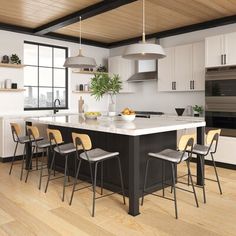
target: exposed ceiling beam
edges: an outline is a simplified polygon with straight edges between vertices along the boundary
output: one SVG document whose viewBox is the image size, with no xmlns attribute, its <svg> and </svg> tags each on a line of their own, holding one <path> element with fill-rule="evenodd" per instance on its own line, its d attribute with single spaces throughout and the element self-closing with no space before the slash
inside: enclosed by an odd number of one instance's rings
<svg viewBox="0 0 236 236">
<path fill-rule="evenodd" d="M 34 30 L 31 28 L 23 27 L 9 24 L 1 23 L 0 24 L 0 30 L 2 30 L 19 33 L 30 35 L 38 36 L 40 37 L 49 38 L 57 40 L 66 41 L 75 43 L 79 43 L 79 41 L 78 37 L 63 35 L 64 34 L 51 33 L 44 35 L 36 35 L 34 34 Z M 82 44 L 100 47 L 107 48 L 108 48 L 108 44 L 92 40 L 82 38 Z"/>
<path fill-rule="evenodd" d="M 77 37 L 65 35 L 63 34 L 55 33 L 51 32 L 53 33 L 49 33 L 45 35 L 41 35 L 41 37 L 45 37 L 58 40 L 62 40 L 70 42 L 77 43 L 79 44 L 79 38 Z M 81 40 L 83 45 L 87 45 L 99 47 L 108 48 L 108 44 L 106 43 L 104 43 L 88 39 L 82 38 L 82 40 Z"/>
<path fill-rule="evenodd" d="M 236 15 L 231 15 L 233 16 L 229 16 L 208 21 L 191 25 L 186 26 L 164 31 L 154 33 L 146 35 L 146 39 L 156 38 L 158 39 L 177 35 L 191 32 L 196 31 L 212 28 L 225 25 L 236 23 Z M 111 48 L 122 46 L 134 43 L 141 41 L 141 35 L 140 37 L 136 37 L 107 44 L 110 49 Z"/>
<path fill-rule="evenodd" d="M 79 21 L 79 16 L 81 16 L 83 21 L 84 20 L 90 18 L 103 13 L 114 9 L 127 4 L 137 1 L 138 0 L 107 0 L 100 2 L 90 6 L 63 17 L 48 23 L 39 27 L 35 29 L 34 33 L 42 35 L 51 32 L 55 31 L 60 28 L 70 25 Z"/>
</svg>

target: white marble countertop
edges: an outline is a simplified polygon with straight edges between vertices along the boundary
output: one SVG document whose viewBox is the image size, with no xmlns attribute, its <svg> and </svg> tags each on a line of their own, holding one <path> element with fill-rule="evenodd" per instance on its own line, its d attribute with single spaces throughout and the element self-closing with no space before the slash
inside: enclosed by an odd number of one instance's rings
<svg viewBox="0 0 236 236">
<path fill-rule="evenodd" d="M 29 117 L 24 120 L 29 121 L 35 123 L 40 123 L 50 125 L 54 125 L 82 129 L 96 131 L 112 133 L 133 136 L 143 135 L 155 133 L 159 133 L 169 131 L 202 127 L 206 125 L 204 119 L 200 117 L 183 117 L 163 115 L 159 116 L 151 116 L 151 118 L 137 118 L 132 122 L 123 121 L 121 117 L 112 117 L 114 118 L 106 117 L 101 117 L 96 120 L 85 119 L 82 115 L 75 114 L 73 115 L 62 115 L 42 117 Z"/>
</svg>

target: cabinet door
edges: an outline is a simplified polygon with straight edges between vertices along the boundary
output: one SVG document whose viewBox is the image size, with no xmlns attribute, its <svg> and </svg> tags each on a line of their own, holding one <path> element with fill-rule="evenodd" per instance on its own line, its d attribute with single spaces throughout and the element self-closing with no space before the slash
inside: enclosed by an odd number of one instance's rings
<svg viewBox="0 0 236 236">
<path fill-rule="evenodd" d="M 229 34 L 225 34 L 224 38 L 225 46 L 225 64 L 228 65 L 236 65 L 236 33 L 231 33 Z"/>
<path fill-rule="evenodd" d="M 200 90 L 204 91 L 205 89 L 205 47 L 204 42 L 193 43 L 193 76 L 192 85 L 191 83 L 192 90 L 196 90 L 200 91 Z"/>
<path fill-rule="evenodd" d="M 222 35 L 217 35 L 219 36 L 215 36 L 207 38 L 206 37 L 205 44 L 205 67 L 214 67 L 221 66 L 225 63 L 223 63 L 223 59 L 222 57 L 224 53 L 224 36 Z"/>
<path fill-rule="evenodd" d="M 116 56 L 114 57 L 110 57 L 108 60 L 108 70 L 110 75 L 114 74 L 118 74 L 120 77 L 122 81 L 122 88 L 121 92 L 132 92 L 132 85 L 127 82 L 127 81 L 135 72 L 135 61 L 125 59 L 120 56 Z"/>
<path fill-rule="evenodd" d="M 158 91 L 174 91 L 173 85 L 174 81 L 174 48 L 165 48 L 166 57 L 162 59 L 158 60 Z"/>
<path fill-rule="evenodd" d="M 174 59 L 175 57 L 174 64 L 174 68 L 176 84 L 176 90 L 179 91 L 190 91 L 190 82 L 192 79 L 192 44 L 187 45 L 179 46 L 175 47 Z"/>
</svg>

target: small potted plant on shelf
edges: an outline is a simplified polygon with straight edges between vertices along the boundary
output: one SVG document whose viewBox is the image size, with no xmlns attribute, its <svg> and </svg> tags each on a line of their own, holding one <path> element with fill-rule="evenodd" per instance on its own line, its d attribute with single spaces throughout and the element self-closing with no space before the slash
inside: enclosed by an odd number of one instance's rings
<svg viewBox="0 0 236 236">
<path fill-rule="evenodd" d="M 203 114 L 204 108 L 203 110 L 203 106 L 201 106 L 195 105 L 193 108 L 195 118 L 196 117 L 198 117 Z"/>
<path fill-rule="evenodd" d="M 12 54 L 10 58 L 11 63 L 14 64 L 21 64 L 21 60 L 19 58 L 17 54 Z"/>
<path fill-rule="evenodd" d="M 122 82 L 120 79 L 119 75 L 114 75 L 110 77 L 109 75 L 105 73 L 100 73 L 102 74 L 95 74 L 93 78 L 91 80 L 91 88 L 90 86 L 91 95 L 95 97 L 96 100 L 100 100 L 103 96 L 104 94 L 108 94 L 109 96 L 110 102 L 109 100 L 108 114 L 109 116 L 113 116 L 116 114 L 115 111 L 115 100 L 114 96 L 119 93 L 122 88 Z"/>
</svg>

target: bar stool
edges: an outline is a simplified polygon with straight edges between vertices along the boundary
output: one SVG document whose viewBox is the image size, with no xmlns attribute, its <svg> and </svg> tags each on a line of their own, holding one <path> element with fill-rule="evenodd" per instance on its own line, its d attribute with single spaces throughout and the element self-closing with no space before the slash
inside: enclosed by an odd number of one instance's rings
<svg viewBox="0 0 236 236">
<path fill-rule="evenodd" d="M 49 186 L 49 181 L 54 180 L 60 178 L 64 178 L 63 190 L 62 201 L 64 201 L 65 191 L 65 187 L 69 186 L 71 185 L 67 185 L 67 181 L 68 165 L 68 161 L 69 155 L 75 153 L 76 149 L 73 143 L 69 143 L 60 145 L 59 144 L 63 143 L 63 141 L 62 136 L 60 131 L 55 129 L 47 129 L 47 131 L 50 143 L 51 150 L 53 150 L 53 156 L 49 171 L 47 182 L 45 190 L 45 194 L 47 192 L 48 184 Z M 56 177 L 51 179 L 51 174 L 53 166 L 55 162 L 55 158 L 57 152 L 60 156 L 65 158 L 64 176 L 62 176 Z"/>
<path fill-rule="evenodd" d="M 33 150 L 31 154 L 29 167 L 30 166 L 32 165 L 32 160 L 34 151 L 36 148 L 36 154 L 41 148 L 42 151 L 40 167 L 40 172 L 39 185 L 38 187 L 40 191 L 41 187 L 42 178 L 47 176 L 49 175 L 43 175 L 43 169 L 47 169 L 47 164 L 44 164 L 44 160 L 43 162 L 44 156 L 49 156 L 48 155 L 48 150 L 50 146 L 50 141 L 47 139 L 39 140 L 38 141 L 36 137 L 39 136 L 39 131 L 37 127 L 35 126 L 27 126 L 27 130 L 29 138 L 32 144 Z M 29 172 L 33 170 L 33 169 L 28 168 L 26 176 L 25 182 L 27 182 L 29 174 Z M 36 165 L 36 170 L 38 170 L 37 166 Z M 46 155 L 45 154 L 46 152 Z"/>
<path fill-rule="evenodd" d="M 203 185 L 202 186 L 198 186 L 196 187 L 200 187 L 203 189 L 203 193 L 204 203 L 206 203 L 205 183 L 205 179 L 208 180 L 213 181 L 218 183 L 218 187 L 221 195 L 222 193 L 222 191 L 219 178 L 217 171 L 215 162 L 214 158 L 214 154 L 215 154 L 217 150 L 219 137 L 221 132 L 221 129 L 216 129 L 218 130 L 212 130 L 208 131 L 206 138 L 206 145 L 202 145 L 196 144 L 194 145 L 192 153 L 200 156 L 202 177 L 203 181 Z M 205 158 L 210 153 L 213 164 L 216 177 L 216 180 L 208 178 L 205 178 L 205 173 L 204 169 L 205 169 L 204 165 L 205 161 L 204 162 Z"/>
<path fill-rule="evenodd" d="M 178 218 L 177 203 L 176 192 L 176 188 L 189 192 L 194 194 L 195 202 L 196 202 L 196 206 L 199 207 L 197 198 L 195 190 L 192 179 L 191 171 L 190 170 L 189 161 L 192 157 L 192 153 L 194 140 L 194 135 L 183 135 L 180 140 L 179 145 L 179 149 L 178 151 L 170 149 L 166 149 L 158 153 L 148 153 L 149 157 L 146 164 L 144 183 L 142 198 L 141 205 L 143 205 L 144 199 L 144 195 L 145 193 L 149 193 L 146 188 L 148 171 L 149 164 L 150 160 L 156 159 L 160 160 L 164 163 L 169 163 L 171 164 L 172 172 L 172 185 L 174 192 L 174 199 L 166 197 L 165 196 L 164 187 L 165 183 L 163 183 L 164 181 L 164 175 L 163 177 L 164 167 L 162 170 L 162 182 L 163 192 L 162 196 L 157 194 L 151 193 L 150 194 L 170 200 L 174 201 L 175 207 L 175 216 L 177 220 Z M 177 165 L 185 161 L 186 161 L 187 167 L 191 182 L 192 187 L 192 191 L 182 188 L 176 186 L 176 177 Z M 181 148 L 184 147 L 183 149 Z"/>
<path fill-rule="evenodd" d="M 103 197 L 109 196 L 115 193 L 116 192 L 113 192 L 109 194 L 103 195 L 103 193 L 101 190 L 101 195 L 100 197 L 96 197 L 96 189 L 97 173 L 97 169 L 99 162 L 101 165 L 101 169 L 103 166 L 103 162 L 107 160 L 109 160 L 113 158 L 117 158 L 119 170 L 121 185 L 122 192 L 123 196 L 123 201 L 125 205 L 125 201 L 124 188 L 122 173 L 121 165 L 119 156 L 119 152 L 108 152 L 99 148 L 91 149 L 92 145 L 90 137 L 86 134 L 72 133 L 73 142 L 75 147 L 76 147 L 76 156 L 78 161 L 79 161 L 73 186 L 71 197 L 69 204 L 70 206 L 73 200 L 74 192 L 85 188 L 87 187 L 78 188 L 80 189 L 75 189 L 76 185 L 77 185 L 77 181 L 82 160 L 87 162 L 89 163 L 91 180 L 93 188 L 93 200 L 92 213 L 92 217 L 94 217 L 95 211 L 95 200 L 96 200 Z M 95 166 L 94 173 L 94 177 L 93 174 L 92 167 L 93 163 Z M 84 151 L 80 154 L 79 156 L 79 151 Z M 102 183 L 101 181 L 101 189 L 103 188 Z M 89 187 L 91 186 L 86 186 Z"/>
<path fill-rule="evenodd" d="M 21 171 L 20 180 L 22 180 L 23 174 L 24 165 L 26 156 L 26 145 L 31 142 L 29 138 L 29 136 L 23 136 L 21 135 L 22 133 L 20 126 L 18 123 L 10 123 L 12 134 L 13 140 L 16 144 L 14 151 L 14 155 L 12 159 L 11 166 L 9 171 L 9 175 L 11 175 L 12 170 L 15 159 L 18 146 L 20 144 L 24 145 L 23 156 L 21 166 Z M 38 141 L 39 140 L 43 138 L 38 135 L 39 136 L 35 137 Z"/>
</svg>

